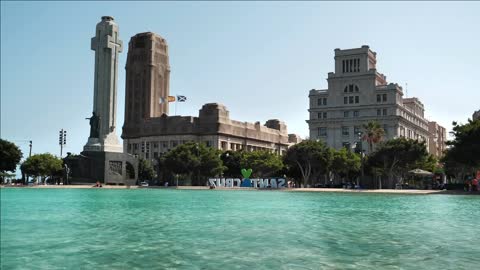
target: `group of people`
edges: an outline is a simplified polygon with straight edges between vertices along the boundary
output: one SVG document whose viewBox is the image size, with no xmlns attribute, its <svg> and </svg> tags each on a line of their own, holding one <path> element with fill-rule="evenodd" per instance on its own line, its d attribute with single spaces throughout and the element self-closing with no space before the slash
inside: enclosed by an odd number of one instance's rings
<svg viewBox="0 0 480 270">
<path fill-rule="evenodd" d="M 97 181 L 95 185 L 91 187 L 100 188 L 102 187 L 102 184 L 99 182 L 101 181 Z"/>
<path fill-rule="evenodd" d="M 464 190 L 470 192 L 474 192 L 478 191 L 479 180 L 475 178 L 475 179 L 465 181 Z"/>
</svg>

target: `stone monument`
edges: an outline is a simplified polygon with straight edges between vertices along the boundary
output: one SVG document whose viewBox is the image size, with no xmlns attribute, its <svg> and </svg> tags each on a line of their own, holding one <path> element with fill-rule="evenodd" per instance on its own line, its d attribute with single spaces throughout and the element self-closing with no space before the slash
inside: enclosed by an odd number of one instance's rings
<svg viewBox="0 0 480 270">
<path fill-rule="evenodd" d="M 119 142 L 116 132 L 116 117 L 118 65 L 118 55 L 122 52 L 123 44 L 119 37 L 119 30 L 118 26 L 114 21 L 113 17 L 109 16 L 103 16 L 102 21 L 97 24 L 96 29 L 96 36 L 91 39 L 91 48 L 95 53 L 94 93 L 93 102 L 93 115 L 90 119 L 91 131 L 96 131 L 91 133 L 87 143 L 84 147 L 84 151 L 97 151 L 122 152 L 122 147 Z M 96 125 L 94 128 L 91 123 Z"/>
<path fill-rule="evenodd" d="M 93 182 L 100 181 L 106 184 L 129 185 L 135 184 L 138 176 L 138 160 L 131 155 L 123 153 L 123 148 L 118 139 L 116 131 L 117 89 L 118 67 L 118 56 L 122 49 L 122 42 L 119 38 L 119 30 L 118 25 L 114 22 L 114 18 L 110 16 L 103 16 L 101 21 L 96 25 L 96 35 L 91 40 L 91 49 L 95 51 L 94 95 L 93 100 L 93 109 L 92 116 L 88 118 L 90 126 L 90 134 L 87 142 L 81 155 L 73 156 L 68 156 L 65 160 L 71 170 L 71 182 Z"/>
</svg>

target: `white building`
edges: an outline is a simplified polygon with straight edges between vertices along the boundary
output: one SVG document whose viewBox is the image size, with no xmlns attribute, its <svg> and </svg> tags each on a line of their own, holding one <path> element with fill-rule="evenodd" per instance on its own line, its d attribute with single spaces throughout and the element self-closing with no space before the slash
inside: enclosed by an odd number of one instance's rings
<svg viewBox="0 0 480 270">
<path fill-rule="evenodd" d="M 310 116 L 307 122 L 309 124 L 310 138 L 323 140 L 329 146 L 337 149 L 343 147 L 352 147 L 361 140 L 359 135 L 362 131 L 362 125 L 370 121 L 378 121 L 384 129 L 386 134 L 386 140 L 402 136 L 427 142 L 428 149 L 429 132 L 428 127 L 429 121 L 424 118 L 424 105 L 416 98 L 405 98 L 401 87 L 395 83 L 387 83 L 386 76 L 376 71 L 376 53 L 370 50 L 368 45 L 360 48 L 341 50 L 335 48 L 335 72 L 328 73 L 328 88 L 319 90 L 312 89 L 309 94 L 310 104 L 309 112 Z M 367 150 L 366 142 L 363 142 L 362 149 Z"/>
</svg>

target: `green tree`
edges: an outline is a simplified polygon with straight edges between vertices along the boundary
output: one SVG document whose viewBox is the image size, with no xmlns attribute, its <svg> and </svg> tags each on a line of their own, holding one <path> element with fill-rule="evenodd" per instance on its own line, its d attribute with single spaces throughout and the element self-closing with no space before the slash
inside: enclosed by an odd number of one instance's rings
<svg viewBox="0 0 480 270">
<path fill-rule="evenodd" d="M 426 154 L 428 155 L 424 156 L 412 166 L 408 169 L 417 169 L 417 168 L 428 171 L 433 172 L 437 169 L 438 165 L 438 159 L 434 156 L 431 154 Z"/>
<path fill-rule="evenodd" d="M 41 177 L 43 181 L 47 176 L 62 175 L 62 168 L 63 162 L 61 159 L 54 156 L 48 153 L 40 154 L 33 155 L 25 160 L 22 164 L 21 167 L 22 172 L 32 176 Z"/>
<path fill-rule="evenodd" d="M 203 177 L 215 176 L 223 172 L 224 168 L 220 156 L 220 151 L 206 146 L 202 144 L 191 142 L 177 146 L 165 155 L 165 167 L 172 172 L 176 174 L 183 174 L 188 175 L 193 178 L 192 185 L 203 185 Z"/>
<path fill-rule="evenodd" d="M 307 140 L 309 141 L 304 141 L 289 148 L 284 158 L 285 163 L 289 169 L 289 172 L 300 172 L 300 174 L 290 175 L 291 176 L 301 177 L 301 182 L 300 179 L 296 179 L 298 183 L 306 185 L 310 183 L 313 184 L 312 176 L 316 177 L 323 173 L 328 172 L 333 158 L 333 151 L 326 146 L 322 141 L 315 141 Z"/>
<path fill-rule="evenodd" d="M 142 181 L 147 180 L 152 180 L 155 176 L 155 171 L 151 163 L 146 160 L 142 158 L 140 160 L 139 158 L 138 169 L 138 180 Z"/>
<path fill-rule="evenodd" d="M 369 153 L 372 153 L 374 145 L 381 141 L 383 138 L 385 134 L 385 132 L 378 122 L 374 121 L 371 121 L 366 124 L 363 125 L 363 127 L 362 140 L 366 141 L 368 144 L 369 149 Z"/>
<path fill-rule="evenodd" d="M 349 180 L 354 177 L 358 176 L 360 170 L 361 164 L 361 160 L 360 155 L 350 151 L 343 147 L 339 150 L 333 152 L 333 157 L 331 167 L 331 171 L 337 176 L 344 177 Z M 357 184 L 361 184 L 358 181 Z"/>
<path fill-rule="evenodd" d="M 480 120 L 469 120 L 468 123 L 462 125 L 455 122 L 453 122 L 453 133 L 454 139 L 446 143 L 450 146 L 441 160 L 444 164 L 445 171 L 448 176 L 455 178 L 457 182 L 463 182 L 463 181 L 467 175 L 474 175 L 476 171 L 480 169 Z"/>
<path fill-rule="evenodd" d="M 1 175 L 6 175 L 6 172 L 9 171 L 14 172 L 16 169 L 17 164 L 18 164 L 23 156 L 22 152 L 21 151 L 15 144 L 5 140 L 1 139 L 0 140 L 0 173 L 4 173 Z"/>
<path fill-rule="evenodd" d="M 463 164 L 468 167 L 475 168 L 480 168 L 480 119 L 475 120 L 469 120 L 468 124 L 461 125 L 453 121 L 453 133 L 454 139 L 446 143 L 450 146 L 454 149 L 451 153 L 449 150 L 449 154 L 454 156 L 457 162 Z"/>
<path fill-rule="evenodd" d="M 247 169 L 252 169 L 254 177 L 265 177 L 278 176 L 279 171 L 281 171 L 283 167 L 283 162 L 281 156 L 278 155 L 269 151 L 253 151 L 243 153 L 240 163 L 241 167 Z"/>
<path fill-rule="evenodd" d="M 426 147 L 425 142 L 420 142 L 416 140 L 408 139 L 402 137 L 402 138 L 393 139 L 380 144 L 378 148 L 374 152 L 370 154 L 368 161 L 370 166 L 388 178 L 386 184 L 387 188 L 392 188 L 396 184 L 395 177 L 406 174 L 408 170 L 413 169 L 417 165 L 428 160 L 429 156 Z M 379 184 L 379 188 L 382 188 L 382 183 L 380 180 Z"/>
<path fill-rule="evenodd" d="M 243 151 L 234 151 L 228 150 L 230 151 L 226 151 L 221 154 L 221 159 L 225 168 L 224 175 L 229 177 L 233 177 L 240 176 L 241 174 L 241 168 L 242 170 L 241 162 L 243 158 L 245 152 Z"/>
</svg>

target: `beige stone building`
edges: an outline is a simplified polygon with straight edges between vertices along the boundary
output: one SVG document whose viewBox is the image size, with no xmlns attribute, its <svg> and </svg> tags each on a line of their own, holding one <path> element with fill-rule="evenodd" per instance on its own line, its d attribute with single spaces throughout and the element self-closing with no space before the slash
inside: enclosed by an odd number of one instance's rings
<svg viewBox="0 0 480 270">
<path fill-rule="evenodd" d="M 326 142 L 328 146 L 336 148 L 347 147 L 353 147 L 358 142 L 362 143 L 362 149 L 367 150 L 366 142 L 362 142 L 359 135 L 362 131 L 362 125 L 370 121 L 378 121 L 384 129 L 386 134 L 386 139 L 396 138 L 401 136 L 426 142 L 429 146 L 429 122 L 424 116 L 424 106 L 418 98 L 404 98 L 402 87 L 395 83 L 388 83 L 385 75 L 378 72 L 376 66 L 377 62 L 376 53 L 371 50 L 368 45 L 360 48 L 348 49 L 343 50 L 335 49 L 335 71 L 328 73 L 328 88 L 319 90 L 312 89 L 309 94 L 310 105 L 309 112 L 310 116 L 307 122 L 309 126 L 310 138 L 322 140 Z"/>
<path fill-rule="evenodd" d="M 187 116 L 168 116 L 164 115 L 160 117 L 144 119 L 140 121 L 134 126 L 129 127 L 128 129 L 124 128 L 124 132 L 122 136 L 124 140 L 124 145 L 128 153 L 139 155 L 148 159 L 157 157 L 162 154 L 179 145 L 190 141 L 204 143 L 208 146 L 223 150 L 230 150 L 237 151 L 243 149 L 247 151 L 262 150 L 270 150 L 277 153 L 282 154 L 286 151 L 289 145 L 287 130 L 286 124 L 278 120 L 269 120 L 262 126 L 259 121 L 255 123 L 241 122 L 230 119 L 229 112 L 224 105 L 214 103 L 204 104 L 199 113 L 199 117 Z"/>
<path fill-rule="evenodd" d="M 429 122 L 429 130 L 430 134 L 429 143 L 429 150 L 430 154 L 431 154 L 438 158 L 441 158 L 446 148 L 446 129 L 438 124 L 437 122 L 433 121 Z"/>
<path fill-rule="evenodd" d="M 169 111 L 168 102 L 162 102 L 169 96 L 169 78 L 170 70 L 167 45 L 165 39 L 154 33 L 140 33 L 130 39 L 126 68 L 126 85 L 125 118 L 122 135 L 125 151 L 148 159 L 152 159 L 187 141 L 199 142 L 218 149 L 235 151 L 243 149 L 247 151 L 262 150 L 268 150 L 282 155 L 294 141 L 300 139 L 292 134 L 290 142 L 285 123 L 276 119 L 268 120 L 263 126 L 259 122 L 253 123 L 243 122 L 230 119 L 228 110 L 224 105 L 213 103 L 206 104 L 200 109 L 198 117 L 190 116 L 168 116 Z"/>
<path fill-rule="evenodd" d="M 161 99 L 168 97 L 169 93 L 170 67 L 168 53 L 168 47 L 165 39 L 154 33 L 149 32 L 138 34 L 132 37 L 129 43 L 126 67 L 126 85 L 125 122 L 124 126 L 128 128 L 131 125 L 141 120 L 141 119 L 159 117 L 163 114 L 168 112 L 168 102 L 160 102 Z"/>
</svg>

